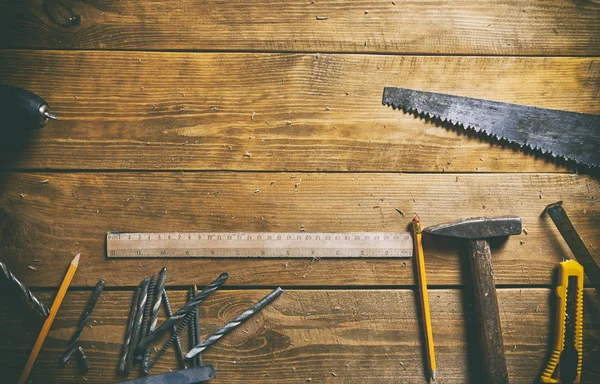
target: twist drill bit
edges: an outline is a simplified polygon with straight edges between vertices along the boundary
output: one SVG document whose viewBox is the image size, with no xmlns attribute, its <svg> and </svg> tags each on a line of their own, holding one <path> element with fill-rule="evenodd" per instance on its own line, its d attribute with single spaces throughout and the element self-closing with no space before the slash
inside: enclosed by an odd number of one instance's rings
<svg viewBox="0 0 600 384">
<path fill-rule="evenodd" d="M 149 332 L 153 332 L 156 328 L 161 304 L 163 295 L 161 294 L 164 290 L 166 279 L 167 268 L 163 267 L 160 271 L 158 280 L 155 291 L 155 299 L 153 304 L 152 313 L 150 324 Z"/>
<path fill-rule="evenodd" d="M 187 367 L 184 354 L 183 354 L 181 342 L 179 336 L 176 336 L 175 341 L 175 346 L 177 357 L 181 363 L 181 364 L 185 370 Z M 163 290 L 162 295 L 163 293 L 163 301 L 167 317 L 171 317 L 173 315 L 166 290 Z M 171 332 L 176 334 L 176 328 L 177 327 L 173 326 Z"/>
<path fill-rule="evenodd" d="M 144 371 L 147 375 L 152 368 L 158 361 L 170 346 L 179 336 L 181 332 L 193 318 L 193 312 L 189 312 L 183 319 L 180 323 L 167 341 L 162 347 L 156 355 L 151 363 L 146 367 L 144 367 Z"/>
<path fill-rule="evenodd" d="M 187 302 L 184 307 L 181 308 L 158 327 L 154 332 L 149 335 L 139 343 L 139 348 L 143 348 L 157 338 L 161 334 L 172 327 L 176 323 L 187 315 L 193 308 L 199 304 L 208 296 L 226 282 L 229 276 L 227 273 L 222 273 L 218 278 L 206 287 L 190 301 Z"/>
<path fill-rule="evenodd" d="M 128 321 L 125 333 L 124 342 L 122 349 L 122 353 L 118 371 L 127 375 L 129 374 L 129 371 L 125 371 L 126 367 L 126 363 L 128 355 L 133 348 L 132 344 L 132 338 L 135 318 L 136 318 L 137 309 L 137 305 L 141 294 L 141 287 L 138 287 L 136 290 L 133 298 Z"/>
<path fill-rule="evenodd" d="M 128 354 L 125 368 L 125 372 L 130 372 L 133 365 L 135 354 L 138 347 L 141 333 L 141 329 L 143 320 L 143 316 L 148 294 L 148 289 L 150 281 L 150 278 L 145 278 L 142 282 L 140 296 L 137 305 L 137 310 L 135 320 L 133 326 L 133 330 L 131 344 L 129 354 Z"/>
<path fill-rule="evenodd" d="M 36 310 L 42 314 L 44 318 L 48 317 L 50 312 L 47 306 L 42 303 L 38 298 L 34 296 L 30 289 L 28 288 L 19 280 L 16 277 L 7 267 L 3 262 L 0 262 L 0 267 L 5 277 L 7 282 L 12 286 L 20 291 L 22 296 L 30 303 L 31 303 Z"/>
<path fill-rule="evenodd" d="M 280 296 L 283 291 L 279 286 L 278 288 L 271 292 L 245 311 L 239 316 L 229 322 L 202 342 L 190 350 L 186 355 L 186 359 L 190 359 L 197 355 L 216 342 L 223 336 L 237 327 L 243 322 Z"/>
<path fill-rule="evenodd" d="M 149 283 L 147 299 L 144 308 L 144 313 L 140 336 L 140 338 L 144 338 L 147 336 L 149 327 L 154 298 L 154 280 L 155 282 L 154 276 L 152 276 Z M 146 358 L 146 349 L 149 355 L 149 348 L 140 350 L 138 356 L 137 354 L 136 359 L 142 361 L 142 366 L 147 365 L 148 358 Z"/>
<path fill-rule="evenodd" d="M 78 350 L 78 360 L 80 368 L 82 374 L 86 374 L 91 368 L 91 365 L 82 347 L 78 347 L 77 352 Z"/>
<path fill-rule="evenodd" d="M 87 322 L 91 316 L 92 312 L 103 289 L 106 283 L 105 279 L 100 279 L 97 284 L 91 298 L 81 319 L 79 325 L 76 329 L 62 358 L 62 364 L 64 364 L 69 360 L 73 353 L 76 345 L 80 338 L 82 334 Z"/>
<path fill-rule="evenodd" d="M 190 325 L 190 330 L 189 334 L 190 342 L 190 348 L 200 343 L 200 335 L 199 312 L 199 307 L 195 307 L 193 311 L 193 321 Z M 202 365 L 202 358 L 201 353 L 197 354 L 192 361 L 194 366 L 198 367 Z M 195 284 L 193 288 L 190 292 L 191 296 L 199 294 Z"/>
<path fill-rule="evenodd" d="M 156 328 L 158 318 L 163 295 L 164 288 L 166 280 L 166 276 L 167 268 L 163 267 L 160 271 L 158 281 L 154 290 L 154 299 L 152 303 L 152 311 L 149 324 L 148 333 L 153 332 Z M 145 369 L 148 365 L 151 352 L 151 344 L 148 344 L 145 349 L 143 361 L 143 366 Z"/>
</svg>

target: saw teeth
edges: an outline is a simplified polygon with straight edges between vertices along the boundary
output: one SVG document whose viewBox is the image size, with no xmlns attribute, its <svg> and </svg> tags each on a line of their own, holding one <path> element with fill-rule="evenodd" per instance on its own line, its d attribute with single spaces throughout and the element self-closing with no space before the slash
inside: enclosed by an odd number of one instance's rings
<svg viewBox="0 0 600 384">
<path fill-rule="evenodd" d="M 556 159 L 561 159 L 565 161 L 572 161 L 581 163 L 589 167 L 591 165 L 583 161 L 573 158 L 555 154 L 550 150 L 545 150 L 537 146 L 533 146 L 528 143 L 520 143 L 504 137 L 498 137 L 496 134 L 487 132 L 486 130 L 479 127 L 475 127 L 468 125 L 466 126 L 460 123 L 456 123 L 450 119 L 443 119 L 439 116 L 433 115 L 426 111 L 421 111 L 416 108 L 409 108 L 393 102 L 387 101 L 383 104 L 396 110 L 400 110 L 407 114 L 408 114 L 427 120 L 439 121 L 443 124 L 449 124 L 457 128 L 460 128 L 466 130 L 470 130 L 496 140 L 496 141 L 503 142 L 513 145 L 517 145 L 520 149 L 527 149 L 533 152 L 539 152 L 545 155 L 549 155 Z"/>
</svg>

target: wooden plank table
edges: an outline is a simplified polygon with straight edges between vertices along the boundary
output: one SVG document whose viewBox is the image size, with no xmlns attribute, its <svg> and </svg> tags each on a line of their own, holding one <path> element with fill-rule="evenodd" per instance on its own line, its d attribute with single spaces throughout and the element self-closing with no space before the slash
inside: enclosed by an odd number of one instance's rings
<svg viewBox="0 0 600 384">
<path fill-rule="evenodd" d="M 107 231 L 405 231 L 416 212 L 425 226 L 467 216 L 515 214 L 522 217 L 526 232 L 492 249 L 509 373 L 513 383 L 534 383 L 546 363 L 553 334 L 553 269 L 569 252 L 550 219 L 541 213 L 546 204 L 561 200 L 596 260 L 600 260 L 599 174 L 471 135 L 449 130 L 380 105 L 385 84 L 596 114 L 600 113 L 600 4 L 596 1 L 363 1 L 202 1 L 0 0 L 0 83 L 24 87 L 44 97 L 61 118 L 25 140 L 0 140 L 0 251 L 1 259 L 49 305 L 73 254 L 82 252 L 81 264 L 30 378 L 33 383 L 117 382 L 116 368 L 133 290 L 142 278 L 168 266 L 168 286 L 174 308 L 183 304 L 187 286 L 207 284 L 225 270 L 231 275 L 226 287 L 201 305 L 202 336 L 211 333 L 277 285 L 285 288 L 281 298 L 203 354 L 205 361 L 215 364 L 219 383 L 425 383 L 424 354 L 411 260 L 375 259 L 286 259 L 107 260 L 103 239 Z M 481 382 L 465 255 L 460 243 L 424 238 L 439 383 Z M 0 375 L 4 382 L 15 382 L 21 370 L 41 324 L 4 294 L 0 298 Z M 94 368 L 83 378 L 73 363 L 61 367 L 60 358 L 98 278 L 106 278 L 107 285 L 81 341 Z M 583 383 L 600 381 L 600 298 L 588 287 L 585 291 Z M 153 372 L 178 368 L 171 350 Z"/>
</svg>

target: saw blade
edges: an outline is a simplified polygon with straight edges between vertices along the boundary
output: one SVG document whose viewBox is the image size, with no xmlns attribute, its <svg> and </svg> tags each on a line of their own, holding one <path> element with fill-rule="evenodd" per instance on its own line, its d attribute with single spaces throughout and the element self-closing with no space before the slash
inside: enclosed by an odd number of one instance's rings
<svg viewBox="0 0 600 384">
<path fill-rule="evenodd" d="M 600 115 L 586 114 L 507 103 L 403 88 L 385 87 L 383 95 L 383 104 L 397 109 L 450 123 L 455 126 L 484 133 L 497 139 L 502 140 L 558 157 L 596 167 L 600 165 Z"/>
</svg>

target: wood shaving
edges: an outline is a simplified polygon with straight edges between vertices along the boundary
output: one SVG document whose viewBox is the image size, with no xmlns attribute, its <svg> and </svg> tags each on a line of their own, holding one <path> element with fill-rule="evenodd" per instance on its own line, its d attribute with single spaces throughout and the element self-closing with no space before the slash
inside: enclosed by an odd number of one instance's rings
<svg viewBox="0 0 600 384">
<path fill-rule="evenodd" d="M 27 195 L 28 194 L 21 193 L 20 196 L 21 198 L 25 198 Z"/>
<path fill-rule="evenodd" d="M 397 208 L 395 209 L 403 218 L 405 217 L 405 213 L 401 210 Z"/>
<path fill-rule="evenodd" d="M 324 16 L 316 16 L 316 20 L 328 20 L 328 17 Z"/>
<path fill-rule="evenodd" d="M 40 184 L 45 184 L 49 183 L 49 180 L 47 179 L 43 180 L 42 181 L 41 179 Z"/>
<path fill-rule="evenodd" d="M 251 157 L 252 155 L 247 151 L 245 151 L 243 155 L 243 156 L 247 157 Z"/>
<path fill-rule="evenodd" d="M 28 266 L 29 269 L 35 271 L 37 271 L 37 268 L 34 267 L 30 265 L 31 266 Z"/>
<path fill-rule="evenodd" d="M 254 112 L 252 112 L 251 116 L 251 120 L 254 120 L 254 116 L 257 114 Z"/>
</svg>

